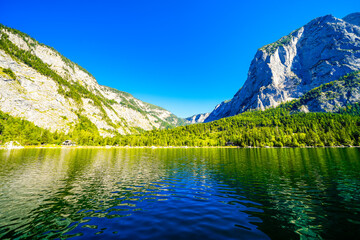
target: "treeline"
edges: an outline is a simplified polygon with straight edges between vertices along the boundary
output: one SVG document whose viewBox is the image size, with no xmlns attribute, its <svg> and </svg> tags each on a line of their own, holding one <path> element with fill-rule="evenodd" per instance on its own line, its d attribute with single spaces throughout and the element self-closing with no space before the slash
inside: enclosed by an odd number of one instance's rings
<svg viewBox="0 0 360 240">
<path fill-rule="evenodd" d="M 15 117 L 13 117 L 0 111 L 0 145 L 13 140 L 17 141 L 24 145 L 35 145 L 49 143 L 53 143 L 57 144 L 61 143 L 61 134 L 52 133 L 48 130 L 36 126 L 31 122 Z"/>
<path fill-rule="evenodd" d="M 47 130 L 42 129 L 27 121 L 12 117 L 4 113 L 0 113 L 0 141 L 5 142 L 11 140 L 16 140 L 25 145 L 52 144 L 60 144 L 67 139 L 73 140 L 79 145 L 89 145 L 93 146 L 104 145 L 135 146 L 223 146 L 232 145 L 244 147 L 249 146 L 260 147 L 273 146 L 278 147 L 323 146 L 360 145 L 360 129 L 359 104 L 344 109 L 343 114 L 331 113 L 293 113 L 281 107 L 260 111 L 254 111 L 246 112 L 236 116 L 222 119 L 210 123 L 189 125 L 166 130 L 158 130 L 148 131 L 141 134 L 124 136 L 117 134 L 113 137 L 102 138 L 94 124 L 84 116 L 79 115 L 79 121 L 69 134 L 57 133 L 52 133 Z"/>
<path fill-rule="evenodd" d="M 105 139 L 101 137 L 96 126 L 88 119 L 84 116 L 78 115 L 79 119 L 78 123 L 71 129 L 70 133 L 66 134 L 62 132 L 50 132 L 50 131 L 37 126 L 33 123 L 22 119 L 18 117 L 14 117 L 1 111 L 0 112 L 0 146 L 10 141 L 17 141 L 23 145 L 34 145 L 51 144 L 60 145 L 66 140 L 71 139 L 80 145 L 100 145 L 106 143 Z"/>
<path fill-rule="evenodd" d="M 235 116 L 204 124 L 198 124 L 166 130 L 157 130 L 151 131 L 138 135 L 133 135 L 122 137 L 116 137 L 115 143 L 120 145 L 143 146 L 223 146 L 229 145 L 262 147 L 269 146 L 281 147 L 284 146 L 294 147 L 307 146 L 328 146 L 351 145 L 360 145 L 360 117 L 348 114 L 324 113 L 300 113 L 290 114 L 290 112 L 282 108 L 276 108 L 263 111 L 256 111 L 248 112 Z"/>
</svg>

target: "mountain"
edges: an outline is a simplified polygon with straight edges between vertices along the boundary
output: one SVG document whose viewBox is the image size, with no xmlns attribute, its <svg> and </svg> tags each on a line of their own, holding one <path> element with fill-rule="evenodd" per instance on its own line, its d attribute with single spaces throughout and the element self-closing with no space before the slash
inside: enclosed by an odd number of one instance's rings
<svg viewBox="0 0 360 240">
<path fill-rule="evenodd" d="M 96 126 L 102 136 L 111 136 L 115 133 L 125 134 L 134 133 L 157 128 L 166 128 L 181 125 L 184 121 L 165 109 L 142 101 L 133 97 L 131 94 L 108 87 L 100 85 L 92 75 L 82 67 L 66 58 L 54 49 L 50 47 L 40 43 L 26 34 L 14 29 L 0 25 L 0 111 L 7 113 L 15 117 L 20 117 L 31 122 L 40 127 L 53 131 L 69 132 L 82 119 L 88 120 Z"/>
<path fill-rule="evenodd" d="M 360 70 L 360 13 L 354 13 L 347 16 L 343 19 L 339 19 L 329 15 L 317 18 L 286 36 L 271 44 L 265 46 L 259 49 L 251 63 L 247 79 L 244 84 L 231 100 L 223 102 L 216 106 L 209 116 L 204 122 L 208 122 L 222 118 L 235 115 L 253 109 L 264 109 L 277 106 L 281 103 L 299 98 L 312 89 L 318 87 L 322 84 L 328 83 L 341 77 L 349 73 Z"/>
<path fill-rule="evenodd" d="M 201 123 L 203 123 L 210 114 L 211 113 L 205 113 L 201 114 L 197 114 L 187 118 L 185 118 L 185 122 L 188 124 Z"/>
</svg>

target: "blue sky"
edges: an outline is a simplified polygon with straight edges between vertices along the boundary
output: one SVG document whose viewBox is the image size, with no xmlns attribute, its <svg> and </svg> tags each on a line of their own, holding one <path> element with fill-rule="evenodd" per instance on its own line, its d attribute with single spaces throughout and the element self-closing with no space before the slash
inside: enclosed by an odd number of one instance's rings
<svg viewBox="0 0 360 240">
<path fill-rule="evenodd" d="M 0 23 L 24 32 L 41 42 L 53 47 L 65 56 L 84 67 L 95 76 L 99 83 L 128 92 L 140 99 L 163 107 L 182 117 L 210 111 L 220 102 L 231 98 L 244 83 L 250 63 L 258 48 L 275 41 L 307 23 L 314 18 L 328 14 L 341 18 L 350 13 L 360 11 L 360 0 L 324 1 L 280 1 L 198 0 L 164 0 L 74 1 L 16 1 L 0 0 Z"/>
</svg>

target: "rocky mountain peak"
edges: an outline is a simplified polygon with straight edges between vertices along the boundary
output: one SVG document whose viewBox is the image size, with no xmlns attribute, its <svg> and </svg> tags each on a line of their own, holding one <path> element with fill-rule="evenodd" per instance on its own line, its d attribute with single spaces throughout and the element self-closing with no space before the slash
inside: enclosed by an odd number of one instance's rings
<svg viewBox="0 0 360 240">
<path fill-rule="evenodd" d="M 352 13 L 344 17 L 343 20 L 354 25 L 360 26 L 360 12 L 354 12 L 356 13 Z"/>
<path fill-rule="evenodd" d="M 357 19 L 358 13 L 346 17 L 347 21 L 328 15 L 314 19 L 304 26 L 279 39 L 278 41 L 267 45 L 259 49 L 251 63 L 248 74 L 248 77 L 243 86 L 234 96 L 231 101 L 223 102 L 214 109 L 205 121 L 207 122 L 238 114 L 251 109 L 265 109 L 271 107 L 275 107 L 284 102 L 299 98 L 305 93 L 314 88 L 337 79 L 347 74 L 360 69 L 360 28 L 351 23 Z"/>
</svg>

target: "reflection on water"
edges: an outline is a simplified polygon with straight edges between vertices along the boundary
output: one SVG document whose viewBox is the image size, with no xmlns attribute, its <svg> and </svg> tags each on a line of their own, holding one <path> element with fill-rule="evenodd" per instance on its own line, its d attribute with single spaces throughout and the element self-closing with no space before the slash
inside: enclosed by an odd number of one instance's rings
<svg viewBox="0 0 360 240">
<path fill-rule="evenodd" d="M 319 148 L 315 149 L 40 149 L 0 150 L 0 239 L 34 239 L 53 238 L 112 239 L 263 239 L 334 239 L 341 238 L 354 239 L 360 236 L 360 149 L 354 148 L 341 149 Z"/>
</svg>

